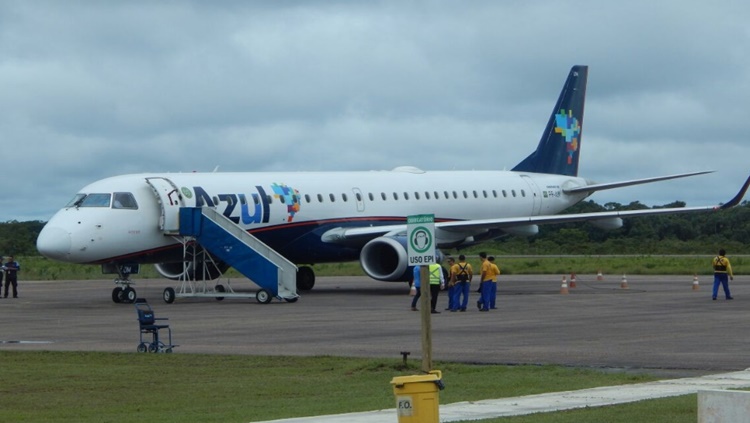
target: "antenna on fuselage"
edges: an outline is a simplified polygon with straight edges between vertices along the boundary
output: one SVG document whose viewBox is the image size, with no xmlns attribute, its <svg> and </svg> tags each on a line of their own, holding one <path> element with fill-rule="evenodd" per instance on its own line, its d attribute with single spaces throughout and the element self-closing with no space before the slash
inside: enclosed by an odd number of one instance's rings
<svg viewBox="0 0 750 423">
<path fill-rule="evenodd" d="M 216 173 L 219 169 L 219 165 L 217 165 L 212 172 L 212 173 Z"/>
</svg>

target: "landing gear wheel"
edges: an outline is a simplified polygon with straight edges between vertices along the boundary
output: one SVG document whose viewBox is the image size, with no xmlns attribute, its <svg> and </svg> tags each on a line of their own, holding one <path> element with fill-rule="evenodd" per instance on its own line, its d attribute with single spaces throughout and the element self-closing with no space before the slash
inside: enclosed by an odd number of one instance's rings
<svg viewBox="0 0 750 423">
<path fill-rule="evenodd" d="M 137 297 L 135 289 L 134 289 L 130 287 L 126 287 L 122 292 L 122 297 L 124 301 L 124 302 L 131 303 L 135 303 L 136 297 Z"/>
<path fill-rule="evenodd" d="M 314 286 L 315 282 L 315 276 L 314 272 L 312 268 L 308 266 L 303 266 L 298 269 L 296 280 L 297 289 L 301 291 L 307 291 L 311 290 Z"/>
<path fill-rule="evenodd" d="M 142 353 L 146 353 L 148 348 L 146 343 L 140 343 L 137 348 L 137 352 Z"/>
<path fill-rule="evenodd" d="M 163 299 L 165 303 L 170 304 L 174 302 L 175 300 L 175 292 L 173 288 L 169 287 L 168 287 L 164 289 L 163 294 Z"/>
<path fill-rule="evenodd" d="M 294 297 L 296 298 L 285 298 L 285 302 L 286 301 L 290 303 L 294 303 L 298 301 L 297 300 L 300 298 L 298 297 Z"/>
<path fill-rule="evenodd" d="M 261 290 L 258 290 L 256 295 L 256 299 L 259 303 L 266 304 L 270 303 L 272 299 L 272 297 L 270 293 L 264 289 L 259 289 Z"/>
<path fill-rule="evenodd" d="M 113 302 L 118 303 L 120 303 L 123 294 L 123 290 L 122 288 L 118 286 L 119 287 L 114 288 L 112 292 L 112 298 Z"/>
<path fill-rule="evenodd" d="M 225 289 L 223 285 L 219 284 L 218 283 L 215 287 L 215 291 L 218 292 L 222 293 L 225 292 Z M 222 301 L 225 297 L 221 296 L 223 297 L 216 297 L 217 302 L 218 301 Z"/>
</svg>

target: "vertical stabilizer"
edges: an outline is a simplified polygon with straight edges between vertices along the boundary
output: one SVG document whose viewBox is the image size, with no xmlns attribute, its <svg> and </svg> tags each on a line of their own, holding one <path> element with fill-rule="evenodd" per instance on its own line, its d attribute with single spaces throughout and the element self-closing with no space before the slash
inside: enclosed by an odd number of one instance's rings
<svg viewBox="0 0 750 423">
<path fill-rule="evenodd" d="M 514 171 L 519 171 L 577 176 L 581 143 L 585 96 L 588 67 L 579 65 L 572 67 L 541 139 L 535 151 L 512 169 Z"/>
</svg>

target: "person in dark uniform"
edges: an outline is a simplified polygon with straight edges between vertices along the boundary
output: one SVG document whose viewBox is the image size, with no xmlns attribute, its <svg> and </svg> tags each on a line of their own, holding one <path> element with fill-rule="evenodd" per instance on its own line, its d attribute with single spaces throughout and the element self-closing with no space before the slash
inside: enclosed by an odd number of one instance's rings
<svg viewBox="0 0 750 423">
<path fill-rule="evenodd" d="M 13 291 L 13 298 L 18 298 L 17 285 L 17 272 L 20 271 L 20 266 L 18 262 L 14 261 L 14 256 L 9 256 L 7 262 L 3 264 L 3 268 L 5 275 L 5 286 L 4 297 L 7 298 L 9 291 L 9 285 L 13 284 L 12 285 Z"/>
<path fill-rule="evenodd" d="M 714 281 L 712 295 L 713 300 L 717 299 L 719 285 L 721 284 L 727 300 L 733 299 L 730 293 L 728 282 L 729 280 L 733 280 L 733 273 L 729 259 L 725 257 L 726 251 L 720 248 L 718 256 L 713 259 L 712 264 L 714 271 Z"/>
</svg>

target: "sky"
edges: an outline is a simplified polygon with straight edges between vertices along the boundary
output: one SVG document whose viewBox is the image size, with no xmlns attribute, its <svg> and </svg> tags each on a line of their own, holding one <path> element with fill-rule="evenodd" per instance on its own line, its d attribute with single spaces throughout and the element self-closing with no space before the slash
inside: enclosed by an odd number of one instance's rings
<svg viewBox="0 0 750 423">
<path fill-rule="evenodd" d="M 708 175 L 600 192 L 589 198 L 600 204 L 639 202 L 651 206 L 683 201 L 689 206 L 720 204 L 732 198 L 750 173 L 748 125 L 750 110 L 750 2 L 681 0 L 612 2 L 590 1 L 246 1 L 84 1 L 0 0 L 0 134 L 2 154 L 0 221 L 47 220 L 86 184 L 113 175 L 148 172 L 237 171 L 312 171 L 383 170 L 409 164 L 427 170 L 509 170 L 535 149 L 571 65 L 589 65 L 589 73 L 579 175 L 600 183 L 703 170 L 717 171 Z"/>
</svg>

